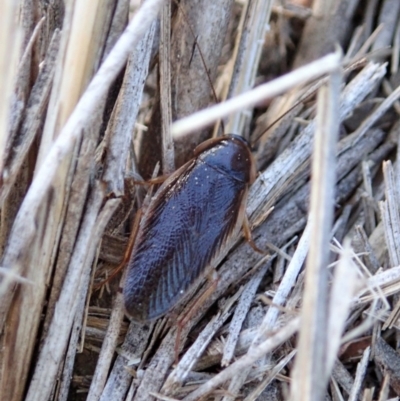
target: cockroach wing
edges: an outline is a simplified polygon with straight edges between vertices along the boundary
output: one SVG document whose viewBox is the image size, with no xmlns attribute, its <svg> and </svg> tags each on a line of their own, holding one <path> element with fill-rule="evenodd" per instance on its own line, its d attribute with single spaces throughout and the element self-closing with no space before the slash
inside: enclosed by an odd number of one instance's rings
<svg viewBox="0 0 400 401">
<path fill-rule="evenodd" d="M 232 177 L 225 172 L 214 168 L 199 158 L 195 158 L 180 169 L 158 191 L 145 212 L 135 243 L 128 269 L 124 292 L 125 305 L 127 312 L 135 321 L 146 321 L 159 317 L 169 311 L 183 296 L 186 291 L 207 267 L 219 248 L 240 222 L 240 216 L 247 189 L 247 183 Z"/>
</svg>

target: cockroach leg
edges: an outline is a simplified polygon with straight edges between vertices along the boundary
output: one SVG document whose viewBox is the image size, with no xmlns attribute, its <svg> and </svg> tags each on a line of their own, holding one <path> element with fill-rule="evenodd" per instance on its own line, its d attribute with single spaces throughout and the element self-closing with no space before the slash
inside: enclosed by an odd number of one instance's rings
<svg viewBox="0 0 400 401">
<path fill-rule="evenodd" d="M 258 218 L 253 224 L 251 228 L 251 230 L 253 230 L 261 225 L 268 217 L 273 211 L 274 210 L 274 206 L 272 206 L 261 214 Z"/>
<path fill-rule="evenodd" d="M 208 277 L 210 284 L 205 290 L 197 299 L 186 314 L 182 318 L 178 319 L 177 324 L 177 329 L 174 353 L 175 351 L 175 364 L 177 364 L 179 360 L 179 352 L 181 335 L 183 329 L 190 320 L 199 309 L 215 290 L 218 283 L 218 274 L 214 268 L 211 268 Z"/>
<path fill-rule="evenodd" d="M 168 177 L 168 175 L 161 175 L 161 176 L 153 178 L 151 178 L 148 180 L 144 181 L 132 179 L 132 181 L 134 184 L 141 185 L 155 185 L 162 184 Z"/>
<path fill-rule="evenodd" d="M 128 179 L 131 184 L 141 185 L 139 186 L 155 185 L 162 184 L 169 176 L 170 175 L 166 174 L 159 176 L 158 175 L 160 169 L 160 165 L 161 164 L 157 163 L 153 171 L 152 177 L 150 179 L 146 180 L 143 179 L 140 174 L 135 173 L 130 176 L 129 178 L 125 178 L 127 181 Z"/>
<path fill-rule="evenodd" d="M 118 266 L 112 273 L 111 275 L 97 285 L 94 285 L 94 289 L 97 290 L 99 289 L 117 275 L 127 264 L 130 258 L 137 233 L 139 228 L 140 222 L 142 215 L 142 209 L 139 209 L 135 217 L 133 227 L 129 239 L 127 248 L 124 254 L 123 260 Z"/>
<path fill-rule="evenodd" d="M 263 254 L 267 254 L 269 252 L 261 250 L 256 246 L 256 245 L 252 238 L 252 236 L 250 226 L 247 215 L 245 214 L 244 213 L 243 224 L 243 232 L 245 237 L 247 241 L 254 250 L 259 253 Z"/>
<path fill-rule="evenodd" d="M 128 264 L 139 228 L 141 219 L 143 215 L 143 209 L 147 207 L 150 202 L 151 197 L 153 192 L 153 185 L 160 184 L 168 178 L 167 176 L 163 176 L 155 177 L 159 170 L 159 165 L 157 164 L 153 172 L 153 176 L 150 180 L 146 181 L 140 181 L 133 178 L 129 179 L 130 183 L 142 185 L 151 185 L 147 192 L 145 199 L 141 208 L 136 213 L 133 225 L 126 250 L 122 261 L 109 277 L 93 287 L 96 291 L 113 278 Z"/>
</svg>

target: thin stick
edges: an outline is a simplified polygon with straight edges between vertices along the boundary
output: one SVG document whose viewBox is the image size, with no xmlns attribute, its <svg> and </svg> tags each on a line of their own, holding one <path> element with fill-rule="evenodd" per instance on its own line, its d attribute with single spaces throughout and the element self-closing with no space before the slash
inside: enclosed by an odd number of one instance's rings
<svg viewBox="0 0 400 401">
<path fill-rule="evenodd" d="M 248 352 L 251 353 L 256 346 L 261 342 L 265 340 L 267 335 L 274 330 L 280 311 L 278 307 L 283 305 L 296 281 L 298 275 L 308 251 L 310 239 L 310 224 L 308 224 L 302 235 L 295 253 L 291 261 L 283 279 L 272 301 L 272 305 L 268 310 L 264 318 L 250 347 Z M 245 382 L 250 372 L 250 368 L 243 369 L 232 379 L 228 389 L 229 393 L 236 395 Z M 229 396 L 226 396 L 223 401 L 233 399 Z"/>
<path fill-rule="evenodd" d="M 203 128 L 221 118 L 225 117 L 234 112 L 250 107 L 254 106 L 261 102 L 279 95 L 296 86 L 318 78 L 337 69 L 340 64 L 340 54 L 333 53 L 272 81 L 240 95 L 232 98 L 223 103 L 214 106 L 191 115 L 176 122 L 172 126 L 172 133 L 175 139 L 176 139 L 194 130 Z"/>
<path fill-rule="evenodd" d="M 272 352 L 275 348 L 288 339 L 297 331 L 299 324 L 299 318 L 294 318 L 278 331 L 256 347 L 254 348 L 253 352 L 247 354 L 222 371 L 207 382 L 183 399 L 183 401 L 195 401 L 208 394 L 215 388 L 231 378 L 241 370 L 249 366 L 266 354 Z"/>
<path fill-rule="evenodd" d="M 102 211 L 98 214 L 102 205 L 103 194 L 99 186 L 93 190 L 88 208 L 90 208 L 91 213 L 86 213 L 76 244 L 71 260 L 68 272 L 66 277 L 46 339 L 37 360 L 26 398 L 26 400 L 33 401 L 38 401 L 49 397 L 53 387 L 53 382 L 56 376 L 67 345 L 72 325 L 78 305 L 79 292 L 84 268 L 93 261 L 94 254 L 100 238 L 100 232 L 97 238 L 93 240 L 92 236 L 96 223 L 102 219 L 102 215 L 109 213 L 110 209 L 115 205 L 115 200 L 110 200 Z"/>
<path fill-rule="evenodd" d="M 105 385 L 110 367 L 117 343 L 119 333 L 124 315 L 123 300 L 123 296 L 121 292 L 119 292 L 116 297 L 110 319 L 106 334 L 96 366 L 96 369 L 94 373 L 87 398 L 87 401 L 95 401 L 99 400 Z M 122 284 L 124 281 L 125 277 L 123 276 L 120 282 Z"/>
</svg>

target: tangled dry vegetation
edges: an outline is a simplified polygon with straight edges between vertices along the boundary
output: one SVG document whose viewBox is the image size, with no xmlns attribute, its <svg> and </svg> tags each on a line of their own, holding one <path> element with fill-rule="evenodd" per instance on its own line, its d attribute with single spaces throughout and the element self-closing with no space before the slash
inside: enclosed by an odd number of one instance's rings
<svg viewBox="0 0 400 401">
<path fill-rule="evenodd" d="M 400 241 L 399 88 L 400 4 L 398 0 L 277 1 L 261 0 L 182 0 L 178 2 L 147 0 L 140 8 L 128 0 L 27 1 L 5 0 L 0 15 L 0 168 L 1 172 L 0 393 L 1 401 L 91 400 L 302 400 L 389 400 L 400 396 L 399 314 L 400 308 Z M 134 217 L 144 198 L 147 187 L 132 185 L 132 178 L 150 178 L 158 161 L 165 175 L 190 158 L 195 145 L 217 131 L 222 117 L 224 129 L 251 139 L 260 174 L 250 191 L 247 210 L 256 246 L 269 251 L 264 255 L 255 252 L 239 233 L 229 241 L 213 263 L 219 277 L 211 284 L 206 278 L 171 315 L 147 324 L 130 323 L 122 311 L 121 273 L 98 288 L 122 260 Z M 214 105 L 210 79 L 221 103 Z"/>
</svg>

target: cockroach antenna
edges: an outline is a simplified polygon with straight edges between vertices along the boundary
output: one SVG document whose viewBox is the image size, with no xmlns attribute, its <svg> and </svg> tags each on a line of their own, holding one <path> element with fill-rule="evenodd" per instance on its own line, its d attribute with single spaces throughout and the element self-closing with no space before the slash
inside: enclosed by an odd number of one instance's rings
<svg viewBox="0 0 400 401">
<path fill-rule="evenodd" d="M 173 0 L 182 13 L 184 17 L 190 31 L 194 39 L 192 49 L 192 53 L 189 62 L 189 67 L 194 57 L 196 48 L 198 49 L 202 64 L 206 73 L 209 84 L 211 88 L 215 103 L 219 103 L 220 101 L 217 96 L 204 56 L 202 52 L 201 47 L 198 42 L 198 36 L 194 32 L 191 25 L 190 25 L 188 17 L 184 9 L 177 0 Z M 300 100 L 293 106 L 279 117 L 272 123 L 256 138 L 251 142 L 250 147 L 253 149 L 256 143 L 265 133 L 267 131 L 276 124 L 289 113 L 301 103 L 306 101 L 312 97 L 316 91 L 315 89 L 312 93 L 308 94 L 302 99 Z M 225 127 L 223 119 L 220 119 L 220 123 L 223 135 L 225 135 Z"/>
<path fill-rule="evenodd" d="M 281 115 L 275 119 L 272 123 L 263 130 L 256 138 L 252 139 L 251 143 L 250 143 L 252 150 L 257 142 L 266 132 L 280 121 L 293 110 L 297 107 L 302 103 L 307 101 L 312 98 L 315 94 L 316 93 L 316 89 L 309 93 L 304 96 L 304 97 L 297 101 L 297 102 Z"/>
<path fill-rule="evenodd" d="M 192 53 L 189 62 L 189 66 L 190 66 L 194 57 L 195 51 L 197 47 L 205 72 L 207 76 L 208 81 L 211 88 L 215 103 L 219 103 L 220 101 L 217 96 L 205 59 L 198 41 L 198 37 L 193 30 L 193 29 L 189 22 L 189 19 L 184 9 L 181 5 L 177 0 L 173 0 L 182 13 L 189 29 L 194 39 L 192 49 Z M 276 124 L 301 103 L 306 101 L 316 94 L 316 89 L 315 89 L 308 93 L 294 105 L 281 115 L 262 132 L 256 138 L 251 141 L 250 145 L 251 149 L 254 149 L 255 145 L 260 138 L 272 127 Z M 223 119 L 220 119 L 220 123 L 223 135 L 225 135 L 225 127 Z"/>
<path fill-rule="evenodd" d="M 196 48 L 197 48 L 205 71 L 207 76 L 208 81 L 210 86 L 215 103 L 219 103 L 220 101 L 217 96 L 205 59 L 198 41 L 198 37 L 193 30 L 191 25 L 190 25 L 188 17 L 184 9 L 177 0 L 173 0 L 182 13 L 185 19 L 187 25 L 194 39 L 192 49 L 192 53 L 189 62 L 189 66 L 190 66 L 194 56 Z M 225 128 L 223 120 L 221 118 L 220 122 L 223 136 L 225 133 Z"/>
<path fill-rule="evenodd" d="M 293 110 L 300 104 L 306 102 L 316 95 L 319 88 L 326 82 L 327 78 L 326 77 L 321 79 L 313 86 L 292 106 L 280 116 L 277 118 L 259 134 L 256 138 L 252 139 L 251 144 L 251 148 L 253 149 L 257 141 L 272 127 L 285 117 L 289 113 Z M 368 60 L 366 57 L 361 57 L 361 58 L 353 62 L 344 69 L 344 74 L 347 74 L 353 71 L 364 67 Z"/>
</svg>

